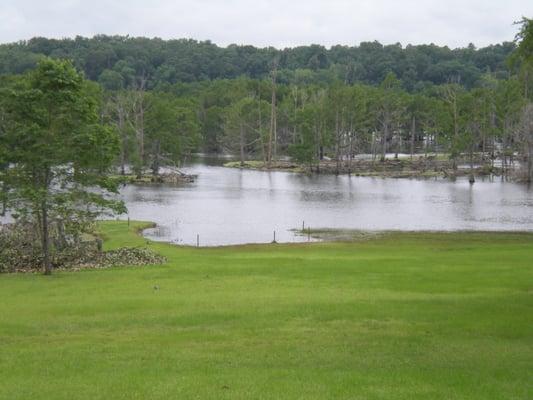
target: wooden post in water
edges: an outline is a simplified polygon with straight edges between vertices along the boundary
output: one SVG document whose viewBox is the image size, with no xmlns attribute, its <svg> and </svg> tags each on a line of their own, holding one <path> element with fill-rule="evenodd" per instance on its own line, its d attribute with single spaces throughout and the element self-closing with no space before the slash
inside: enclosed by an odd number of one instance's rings
<svg viewBox="0 0 533 400">
<path fill-rule="evenodd" d="M 274 229 L 273 234 L 273 242 L 271 243 L 276 243 L 276 232 Z"/>
<path fill-rule="evenodd" d="M 129 214 L 127 220 L 128 228 L 130 225 L 130 219 Z"/>
<path fill-rule="evenodd" d="M 200 235 L 198 232 L 196 235 L 196 247 L 200 247 Z"/>
<path fill-rule="evenodd" d="M 308 241 L 310 241 L 311 234 L 310 227 L 308 227 Z"/>
<path fill-rule="evenodd" d="M 305 230 L 305 221 L 302 221 L 302 232 L 306 231 Z"/>
</svg>

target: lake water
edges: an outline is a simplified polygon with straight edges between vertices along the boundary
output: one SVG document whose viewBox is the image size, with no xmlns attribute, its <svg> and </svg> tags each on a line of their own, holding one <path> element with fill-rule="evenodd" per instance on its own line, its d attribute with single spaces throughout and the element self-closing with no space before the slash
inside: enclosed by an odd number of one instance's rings
<svg viewBox="0 0 533 400">
<path fill-rule="evenodd" d="M 498 177 L 493 180 L 479 180 L 473 185 L 462 179 L 454 182 L 443 180 L 390 179 L 323 175 L 311 176 L 282 172 L 268 172 L 232 169 L 198 163 L 184 168 L 185 172 L 199 175 L 196 183 L 177 186 L 161 185 L 130 185 L 121 190 L 131 219 L 152 221 L 158 224 L 158 228 L 146 231 L 145 235 L 152 239 L 196 246 L 197 235 L 202 246 L 272 242 L 274 230 L 278 242 L 307 241 L 307 237 L 297 236 L 290 230 L 302 227 L 302 222 L 313 228 L 342 228 L 364 230 L 434 230 L 438 231 L 469 230 L 533 231 L 533 190 L 524 185 L 501 181 Z"/>
</svg>

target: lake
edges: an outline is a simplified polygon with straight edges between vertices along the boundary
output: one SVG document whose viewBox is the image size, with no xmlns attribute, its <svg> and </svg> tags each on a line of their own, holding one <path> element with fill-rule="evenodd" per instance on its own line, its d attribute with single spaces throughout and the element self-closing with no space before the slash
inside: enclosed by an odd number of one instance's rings
<svg viewBox="0 0 533 400">
<path fill-rule="evenodd" d="M 533 190 L 524 185 L 503 181 L 499 178 L 479 180 L 471 186 L 466 179 L 451 181 L 442 179 L 436 180 L 392 179 L 324 175 L 310 176 L 284 172 L 268 172 L 225 168 L 204 162 L 189 165 L 182 170 L 199 176 L 195 183 L 179 185 L 128 185 L 121 192 L 129 210 L 130 219 L 152 221 L 158 224 L 157 228 L 145 231 L 145 235 L 151 239 L 195 246 L 198 234 L 201 246 L 272 242 L 274 230 L 278 242 L 308 241 L 306 236 L 295 235 L 293 229 L 301 229 L 303 222 L 312 228 L 339 228 L 376 231 L 387 230 L 418 231 L 488 230 L 493 231 L 533 231 Z"/>
</svg>

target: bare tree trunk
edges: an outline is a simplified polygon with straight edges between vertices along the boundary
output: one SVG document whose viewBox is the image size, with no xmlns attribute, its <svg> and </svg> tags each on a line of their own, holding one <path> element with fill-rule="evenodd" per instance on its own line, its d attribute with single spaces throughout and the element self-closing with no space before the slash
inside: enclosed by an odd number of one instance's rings
<svg viewBox="0 0 533 400">
<path fill-rule="evenodd" d="M 263 138 L 262 129 L 262 119 L 261 104 L 261 100 L 260 96 L 258 96 L 259 102 L 258 113 L 259 119 L 258 123 L 259 133 L 259 137 L 261 149 L 261 154 L 264 166 L 266 163 L 265 147 Z"/>
<path fill-rule="evenodd" d="M 144 139 L 145 135 L 144 128 L 144 116 L 146 107 L 145 100 L 145 87 L 146 79 L 143 77 L 140 78 L 139 88 L 136 94 L 136 99 L 134 104 L 135 120 L 135 130 L 136 132 L 140 166 L 139 170 L 137 174 L 140 179 L 141 175 L 142 177 L 145 159 Z"/>
<path fill-rule="evenodd" d="M 139 119 L 138 132 L 139 154 L 140 164 L 141 174 L 142 176 L 142 171 L 144 164 L 144 104 L 141 104 L 141 108 L 139 110 Z"/>
<path fill-rule="evenodd" d="M 274 153 L 274 159 L 277 155 L 277 129 L 276 104 L 276 85 L 277 65 L 276 61 L 272 73 L 272 84 L 271 107 L 271 117 L 269 137 L 268 146 L 267 159 L 267 163 L 269 169 L 271 166 L 273 155 Z"/>
<path fill-rule="evenodd" d="M 340 134 L 339 117 L 339 113 L 337 110 L 336 114 L 335 123 L 335 152 L 336 168 L 336 172 L 335 170 L 336 175 L 339 175 L 340 169 Z"/>
<path fill-rule="evenodd" d="M 118 124 L 118 128 L 121 138 L 120 159 L 121 171 L 121 175 L 125 175 L 125 167 L 127 147 L 127 141 L 124 124 L 124 109 L 122 104 L 117 104 Z M 118 103 L 121 100 L 117 100 Z"/>
<path fill-rule="evenodd" d="M 44 275 L 51 275 L 52 272 L 50 256 L 49 231 L 48 220 L 48 209 L 46 201 L 43 201 L 41 208 L 42 218 L 42 241 L 43 259 Z"/>
<path fill-rule="evenodd" d="M 7 209 L 7 196 L 8 190 L 7 186 L 5 182 L 1 182 L 2 203 L 2 207 L 0 211 L 0 216 L 5 216 Z"/>
<path fill-rule="evenodd" d="M 528 145 L 527 165 L 527 180 L 529 183 L 533 182 L 533 144 L 531 141 Z"/>
<path fill-rule="evenodd" d="M 414 153 L 415 135 L 416 123 L 416 117 L 414 116 L 412 116 L 411 126 L 411 130 L 410 149 L 410 156 L 412 162 L 414 155 Z"/>
<path fill-rule="evenodd" d="M 388 120 L 385 120 L 383 126 L 383 131 L 381 140 L 382 142 L 382 153 L 381 160 L 383 163 L 386 159 L 387 141 L 389 134 L 389 125 Z"/>
<path fill-rule="evenodd" d="M 482 154 L 481 159 L 482 157 L 482 163 L 484 164 L 486 149 L 486 138 L 485 131 L 483 128 L 482 133 Z"/>
<path fill-rule="evenodd" d="M 244 167 L 245 162 L 245 149 L 244 151 L 245 144 L 244 131 L 244 127 L 242 123 L 240 125 L 240 135 L 239 137 L 240 141 L 239 146 L 240 144 L 240 166 L 243 167 Z"/>
<path fill-rule="evenodd" d="M 372 161 L 375 162 L 377 157 L 377 144 L 376 135 L 374 131 L 372 134 L 372 150 L 371 148 L 372 154 Z"/>
<path fill-rule="evenodd" d="M 522 112 L 522 116 L 519 130 L 518 131 L 518 138 L 522 143 L 524 150 L 524 155 L 527 159 L 526 172 L 526 178 L 528 183 L 531 183 L 533 180 L 533 103 L 528 103 L 524 108 Z"/>
<path fill-rule="evenodd" d="M 354 130 L 353 125 L 352 123 L 350 127 L 349 140 L 349 144 L 348 165 L 348 174 L 351 175 L 353 166 L 353 160 L 354 150 L 353 145 L 355 133 Z"/>
<path fill-rule="evenodd" d="M 454 107 L 453 111 L 454 117 L 453 115 L 454 125 L 454 137 L 452 146 L 455 146 L 457 142 L 459 136 L 458 127 L 458 122 L 457 107 L 455 99 L 454 98 L 454 102 L 453 107 Z M 457 169 L 456 150 L 452 148 L 453 155 L 452 159 L 453 169 L 455 170 Z"/>
<path fill-rule="evenodd" d="M 400 127 L 398 125 L 397 130 L 398 134 L 399 133 L 396 140 L 394 140 L 394 139 L 396 136 L 393 131 L 393 141 L 393 142 L 395 150 L 395 157 L 394 155 L 395 160 L 398 160 L 399 156 L 399 152 L 401 152 L 403 148 L 402 147 L 402 139 Z"/>
<path fill-rule="evenodd" d="M 320 126 L 319 127 L 315 121 L 315 128 L 314 126 L 315 131 L 316 145 L 316 154 L 317 158 L 316 171 L 318 173 L 320 173 L 320 163 L 321 161 L 323 156 L 322 151 L 321 141 Z"/>
<path fill-rule="evenodd" d="M 161 151 L 160 140 L 156 140 L 154 143 L 154 159 L 152 165 L 152 170 L 153 176 L 157 176 L 159 175 L 160 165 L 160 153 Z"/>
<path fill-rule="evenodd" d="M 429 144 L 430 138 L 429 134 L 426 134 L 424 140 L 424 157 L 426 160 L 427 162 L 428 154 Z M 435 152 L 436 154 L 436 149 Z"/>
<path fill-rule="evenodd" d="M 502 177 L 506 177 L 508 173 L 507 152 L 507 137 L 506 122 L 505 122 L 503 135 L 502 148 Z"/>
<path fill-rule="evenodd" d="M 451 147 L 452 155 L 452 166 L 454 170 L 457 169 L 457 162 L 456 158 L 457 156 L 455 147 L 457 143 L 459 136 L 459 123 L 458 119 L 457 96 L 456 89 L 448 84 L 445 89 L 445 100 L 452 108 L 453 123 L 454 131 L 454 135 L 452 141 L 452 149 Z"/>
<path fill-rule="evenodd" d="M 491 168 L 494 169 L 495 165 L 496 151 L 495 153 L 496 144 L 496 140 L 494 136 L 492 136 L 492 143 L 491 160 Z"/>
<path fill-rule="evenodd" d="M 529 87 L 529 72 L 526 67 L 525 73 L 524 86 L 524 98 L 527 99 L 528 99 L 529 93 L 528 91 Z"/>
<path fill-rule="evenodd" d="M 474 144 L 471 144 L 470 147 L 470 168 L 469 181 L 472 185 L 475 181 L 474 172 L 474 163 L 473 158 L 474 148 L 473 150 Z"/>
<path fill-rule="evenodd" d="M 50 256 L 50 240 L 49 231 L 48 208 L 48 200 L 47 198 L 48 190 L 49 172 L 47 168 L 45 168 L 44 175 L 44 182 L 45 196 L 41 202 L 41 208 L 40 206 L 41 215 L 42 243 L 43 259 L 44 275 L 51 275 L 52 271 L 52 268 Z"/>
<path fill-rule="evenodd" d="M 293 124 L 292 143 L 294 144 L 296 143 L 297 131 L 297 126 L 296 122 L 297 118 L 298 96 L 298 89 L 297 87 L 293 90 L 294 102 L 294 113 L 293 117 L 294 119 Z"/>
<path fill-rule="evenodd" d="M 276 107 L 275 105 L 274 112 L 274 118 L 273 122 L 274 126 L 273 131 L 274 135 L 273 152 L 273 157 L 274 161 L 277 161 L 278 140 L 277 121 L 277 112 Z"/>
</svg>

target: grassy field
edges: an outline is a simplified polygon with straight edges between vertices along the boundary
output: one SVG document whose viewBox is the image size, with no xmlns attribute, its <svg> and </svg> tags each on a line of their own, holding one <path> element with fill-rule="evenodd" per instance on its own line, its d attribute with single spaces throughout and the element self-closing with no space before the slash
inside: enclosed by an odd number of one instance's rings
<svg viewBox="0 0 533 400">
<path fill-rule="evenodd" d="M 110 222 L 101 225 L 106 247 L 147 245 L 168 257 L 167 266 L 122 268 L 56 274 L 51 277 L 17 274 L 0 276 L 0 399 L 451 399 L 533 399 L 533 235 L 464 233 L 450 234 L 392 234 L 354 243 L 322 243 L 306 245 L 260 245 L 219 248 L 180 248 L 162 244 L 149 244 L 134 233 L 140 224 L 128 228 L 125 223 Z"/>
</svg>

